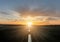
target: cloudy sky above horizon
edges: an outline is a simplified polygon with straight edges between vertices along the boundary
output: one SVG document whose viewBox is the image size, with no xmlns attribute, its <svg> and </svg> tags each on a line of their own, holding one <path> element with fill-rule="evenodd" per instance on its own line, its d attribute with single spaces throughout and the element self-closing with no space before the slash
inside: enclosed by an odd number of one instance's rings
<svg viewBox="0 0 60 42">
<path fill-rule="evenodd" d="M 21 17 L 19 16 L 26 16 L 24 15 L 28 16 L 29 15 L 34 16 L 38 16 L 36 17 L 41 16 L 43 17 L 44 15 L 46 17 L 47 16 L 52 16 L 52 18 L 50 17 L 48 17 L 47 21 L 48 20 L 60 20 L 59 17 L 60 19 L 60 0 L 0 0 L 0 20 L 12 20 L 16 21 L 20 19 Z M 56 16 L 56 17 L 55 18 L 55 16 Z"/>
<path fill-rule="evenodd" d="M 8 10 L 6 9 L 11 10 L 12 10 L 22 13 L 23 15 L 27 13 L 25 12 L 29 12 L 34 14 L 32 15 L 36 15 L 35 13 L 39 13 L 37 15 L 47 15 L 59 16 L 60 18 L 60 0 L 0 0 L 0 10 Z"/>
</svg>

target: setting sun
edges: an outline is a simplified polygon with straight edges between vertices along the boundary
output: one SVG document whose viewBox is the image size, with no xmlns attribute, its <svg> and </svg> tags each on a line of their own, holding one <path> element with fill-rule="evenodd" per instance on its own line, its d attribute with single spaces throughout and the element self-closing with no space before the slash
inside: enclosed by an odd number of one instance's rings
<svg viewBox="0 0 60 42">
<path fill-rule="evenodd" d="M 32 26 L 32 19 L 31 21 L 32 17 L 28 16 L 26 19 L 27 26 L 30 27 Z"/>
<path fill-rule="evenodd" d="M 32 22 L 27 22 L 27 26 L 30 27 L 32 26 Z"/>
</svg>

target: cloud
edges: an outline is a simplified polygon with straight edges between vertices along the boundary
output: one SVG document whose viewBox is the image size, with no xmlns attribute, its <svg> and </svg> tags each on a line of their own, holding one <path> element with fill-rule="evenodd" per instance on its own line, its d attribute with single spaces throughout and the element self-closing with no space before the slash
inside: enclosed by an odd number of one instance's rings
<svg viewBox="0 0 60 42">
<path fill-rule="evenodd" d="M 23 21 L 26 21 L 27 18 L 29 18 L 33 21 L 37 21 L 35 22 L 39 21 L 42 22 L 53 21 L 59 21 L 60 19 L 60 17 L 48 16 L 38 16 L 30 17 L 32 16 L 29 16 L 25 17 L 21 17 L 22 22 Z"/>
<path fill-rule="evenodd" d="M 11 22 L 15 22 L 26 21 L 26 18 L 28 17 L 25 17 L 21 16 L 21 14 L 15 11 L 11 10 L 5 10 L 7 11 L 3 10 L 3 12 L 1 9 L 0 14 L 0 22 L 4 23 L 5 22 L 9 22 L 7 23 Z M 60 23 L 59 20 L 60 22 L 60 17 L 48 16 L 39 16 L 41 15 L 32 17 L 31 18 L 32 21 L 41 22 L 50 22 L 48 23 L 52 24 L 56 23 L 56 24 L 59 23 Z M 58 21 L 59 22 L 57 22 L 57 21 Z M 54 23 L 52 23 L 52 22 L 53 22 Z"/>
<path fill-rule="evenodd" d="M 48 6 L 50 5 L 46 6 L 42 5 L 43 6 L 35 5 L 29 5 L 31 6 L 25 5 L 27 6 L 20 6 L 19 8 L 19 6 L 16 8 L 15 9 L 16 11 L 21 13 L 23 17 L 24 16 L 27 15 L 25 16 L 29 15 L 38 16 L 40 15 L 41 16 L 59 16 L 60 18 L 60 14 L 56 14 L 58 13 L 55 6 L 54 5 Z M 59 11 L 59 13 L 60 13 L 60 12 Z"/>
<path fill-rule="evenodd" d="M 0 12 L 0 21 L 4 21 L 2 20 L 7 21 L 14 21 L 19 19 L 20 17 L 20 13 L 16 12 L 17 11 L 7 10 L 3 10 L 1 11 Z"/>
<path fill-rule="evenodd" d="M 38 21 L 51 21 L 54 20 L 52 21 L 60 20 L 60 17 L 48 16 L 35 16 L 34 19 Z"/>
<path fill-rule="evenodd" d="M 52 20 L 60 20 L 59 18 L 60 18 L 60 17 L 48 17 L 46 20 L 50 21 L 49 20 L 51 21 Z"/>
</svg>

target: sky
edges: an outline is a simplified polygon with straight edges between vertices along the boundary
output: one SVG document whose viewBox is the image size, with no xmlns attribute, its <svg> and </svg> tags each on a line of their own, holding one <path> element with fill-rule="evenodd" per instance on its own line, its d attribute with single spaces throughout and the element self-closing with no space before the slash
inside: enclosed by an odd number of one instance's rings
<svg viewBox="0 0 60 42">
<path fill-rule="evenodd" d="M 21 8 L 28 9 L 28 10 L 34 10 L 34 9 L 38 11 L 42 11 L 43 13 L 48 14 L 48 13 L 51 13 L 52 14 L 53 13 L 53 15 L 56 14 L 57 16 L 60 16 L 59 13 L 60 12 L 60 0 L 0 0 L 0 10 L 6 10 L 7 8 L 9 10 L 19 11 L 20 8 L 20 11 L 24 9 L 21 9 Z M 39 9 L 40 9 L 40 10 Z M 52 12 L 52 13 L 51 12 Z"/>
<path fill-rule="evenodd" d="M 30 16 L 34 15 L 32 16 L 53 16 L 60 17 L 60 0 L 0 0 L 0 20 L 2 17 L 2 21 L 3 20 L 7 19 L 5 20 L 12 19 L 16 19 L 14 20 L 18 19 L 16 20 L 21 19 L 18 17 L 23 16 L 32 15 Z M 16 14 L 15 15 L 15 13 L 16 13 Z"/>
<path fill-rule="evenodd" d="M 49 13 L 53 15 L 55 14 L 55 16 L 58 15 L 56 16 L 60 16 L 59 11 L 60 13 L 60 0 L 0 0 L 0 10 L 6 10 L 7 9 L 16 11 L 20 12 L 21 10 L 25 12 L 24 10 L 25 9 L 26 10 L 33 10 L 34 11 L 35 10 L 40 12 L 37 12 L 37 13 L 41 12 L 44 16 L 44 12 L 46 15 L 49 15 Z M 20 10 L 19 11 L 19 9 L 20 9 Z M 40 9 L 41 10 L 39 10 L 39 9 Z M 23 9 L 23 8 L 24 8 L 24 9 Z"/>
</svg>

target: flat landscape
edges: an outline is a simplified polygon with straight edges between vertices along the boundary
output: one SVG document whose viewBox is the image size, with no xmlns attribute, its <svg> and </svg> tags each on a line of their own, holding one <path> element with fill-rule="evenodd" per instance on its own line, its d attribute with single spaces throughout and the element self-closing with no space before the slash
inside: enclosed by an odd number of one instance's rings
<svg viewBox="0 0 60 42">
<path fill-rule="evenodd" d="M 31 34 L 31 38 L 32 42 L 60 42 L 60 25 L 40 25 L 38 26 L 39 25 L 33 26 L 32 26 L 30 30 L 32 31 L 28 32 L 28 30 L 26 26 L 22 25 L 18 25 L 4 24 L 0 24 L 0 42 L 28 42 L 28 34 Z"/>
</svg>

